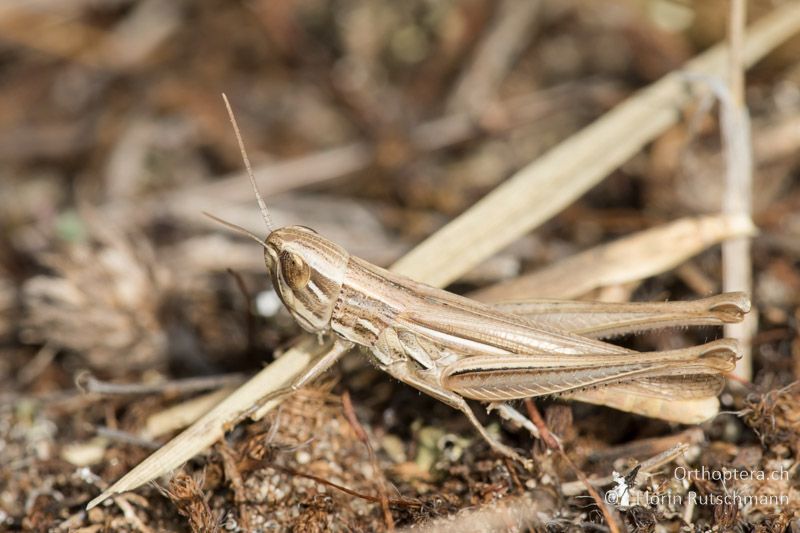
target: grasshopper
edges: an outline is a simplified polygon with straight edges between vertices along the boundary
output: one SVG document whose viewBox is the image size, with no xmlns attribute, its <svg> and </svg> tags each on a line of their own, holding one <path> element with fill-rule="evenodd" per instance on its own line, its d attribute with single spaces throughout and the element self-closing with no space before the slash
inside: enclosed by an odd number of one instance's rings
<svg viewBox="0 0 800 533">
<path fill-rule="evenodd" d="M 598 339 L 615 335 L 671 326 L 719 324 L 740 321 L 750 307 L 746 295 L 734 292 L 692 302 L 656 304 L 610 304 L 595 302 L 535 301 L 489 305 L 417 282 L 352 256 L 342 247 L 303 225 L 275 228 L 255 180 L 233 112 L 225 99 L 243 158 L 268 234 L 265 239 L 210 215 L 214 220 L 244 233 L 261 245 L 275 291 L 301 328 L 322 338 L 332 337 L 335 346 L 316 360 L 288 386 L 264 397 L 260 403 L 293 392 L 323 373 L 352 347 L 360 347 L 370 354 L 372 362 L 387 374 L 462 412 L 494 451 L 527 463 L 514 450 L 495 439 L 481 424 L 466 401 L 470 399 L 495 404 L 529 397 L 563 395 L 579 399 L 601 390 L 606 394 L 671 401 L 714 398 L 724 385 L 724 374 L 733 370 L 738 356 L 735 341 L 724 339 L 689 348 L 647 353 L 632 351 Z"/>
</svg>

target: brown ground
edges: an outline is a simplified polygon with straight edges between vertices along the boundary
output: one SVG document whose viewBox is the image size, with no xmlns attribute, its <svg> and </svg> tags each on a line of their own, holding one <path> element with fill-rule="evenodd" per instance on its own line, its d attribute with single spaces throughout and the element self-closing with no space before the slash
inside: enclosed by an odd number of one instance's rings
<svg viewBox="0 0 800 533">
<path fill-rule="evenodd" d="M 229 94 L 256 166 L 275 165 L 267 196 L 277 221 L 309 225 L 366 259 L 386 266 L 539 155 L 723 36 L 727 2 L 706 1 L 695 9 L 677 1 L 545 1 L 528 15 L 517 2 L 451 1 L 368 2 L 303 0 L 43 2 L 10 2 L 0 8 L 0 496 L 0 527 L 13 531 L 209 531 L 213 530 L 376 531 L 453 515 L 467 520 L 456 529 L 489 528 L 489 521 L 464 513 L 501 508 L 508 514 L 495 527 L 555 531 L 613 531 L 563 456 L 490 417 L 486 421 L 506 442 L 534 454 L 533 472 L 495 456 L 456 412 L 373 370 L 362 353 L 348 356 L 320 387 L 300 393 L 262 421 L 241 424 L 175 475 L 85 513 L 84 504 L 173 435 L 147 433 L 149 417 L 200 393 L 174 380 L 211 376 L 212 389 L 256 372 L 299 331 L 286 312 L 257 314 L 256 296 L 271 287 L 256 246 L 198 216 L 205 209 L 262 232 L 247 184 L 207 186 L 242 167 L 219 93 Z M 550 430 L 561 437 L 569 461 L 589 477 L 629 472 L 638 463 L 684 442 L 690 449 L 638 486 L 685 499 L 613 512 L 618 525 L 641 531 L 798 531 L 800 511 L 796 466 L 800 448 L 800 354 L 800 66 L 796 44 L 772 54 L 748 75 L 747 100 L 752 116 L 755 159 L 754 219 L 761 232 L 753 241 L 754 307 L 758 312 L 753 382 L 733 383 L 721 396 L 725 413 L 698 427 L 681 427 L 591 405 L 536 401 Z M 719 211 L 724 170 L 716 110 L 704 116 L 694 105 L 682 122 L 544 226 L 449 287 L 463 293 L 546 265 L 591 246 L 687 215 Z M 588 295 L 648 301 L 694 298 L 721 290 L 718 246 L 663 275 Z M 507 21 L 530 19 L 519 33 L 504 27 L 496 65 L 511 59 L 481 99 L 464 98 L 456 87 L 504 12 Z M 701 328 L 622 338 L 625 346 L 654 350 L 697 343 L 722 335 L 715 328 Z M 675 468 L 788 473 L 780 480 L 678 480 Z M 786 496 L 788 505 L 707 503 L 686 510 L 689 491 L 702 495 L 746 494 Z M 422 124 L 456 114 L 465 120 L 420 141 Z M 306 157 L 344 146 L 353 148 L 321 163 Z M 756 16 L 773 8 L 771 1 L 752 4 Z M 279 165 L 298 157 L 296 173 Z M 477 67 L 479 84 L 493 74 Z M 119 384 L 152 385 L 122 391 Z"/>
</svg>

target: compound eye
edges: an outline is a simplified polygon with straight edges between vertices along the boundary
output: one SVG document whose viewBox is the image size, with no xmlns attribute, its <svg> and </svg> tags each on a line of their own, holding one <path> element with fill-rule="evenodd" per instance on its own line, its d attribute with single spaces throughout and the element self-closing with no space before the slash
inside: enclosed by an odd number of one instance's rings
<svg viewBox="0 0 800 533">
<path fill-rule="evenodd" d="M 303 288 L 308 284 L 310 277 L 310 269 L 307 263 L 299 255 L 286 251 L 281 253 L 280 258 L 280 265 L 283 278 L 292 290 L 299 290 Z"/>
</svg>

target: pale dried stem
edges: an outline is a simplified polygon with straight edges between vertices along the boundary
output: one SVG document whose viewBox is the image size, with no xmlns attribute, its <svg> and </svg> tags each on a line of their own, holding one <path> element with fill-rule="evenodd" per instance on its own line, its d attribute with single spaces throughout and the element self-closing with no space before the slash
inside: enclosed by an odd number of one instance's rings
<svg viewBox="0 0 800 533">
<path fill-rule="evenodd" d="M 743 58 L 743 47 L 744 43 L 746 20 L 746 0 L 730 0 L 728 35 L 728 44 L 729 48 L 728 61 L 728 78 L 732 99 L 737 106 L 743 106 L 745 98 L 745 82 Z"/>
<path fill-rule="evenodd" d="M 463 215 L 435 234 L 394 265 L 394 270 L 419 281 L 442 287 L 551 216 L 588 189 L 678 119 L 680 106 L 689 100 L 682 77 L 674 72 L 641 92 L 521 171 Z M 141 463 L 90 503 L 91 508 L 113 494 L 131 490 L 177 467 L 221 438 L 225 427 L 261 398 L 284 386 L 306 369 L 317 346 L 316 339 L 305 338 L 298 341 L 285 355 L 257 374 L 192 426 Z M 791 3 L 781 7 L 755 25 L 749 34 L 744 51 L 745 64 L 750 65 L 800 29 L 800 5 Z M 724 46 L 718 46 L 693 60 L 686 68 L 719 76 L 724 66 Z M 261 416 L 280 402 L 271 400 L 255 416 Z"/>
<path fill-rule="evenodd" d="M 721 120 L 726 162 L 726 188 L 723 200 L 723 212 L 733 215 L 750 216 L 752 209 L 752 148 L 749 116 L 745 101 L 743 46 L 746 20 L 746 0 L 731 0 L 729 27 L 728 86 L 731 101 L 729 105 L 721 105 Z M 723 290 L 728 291 L 742 291 L 752 295 L 752 266 L 749 237 L 741 237 L 722 244 L 723 273 Z M 754 311 L 742 323 L 724 326 L 726 336 L 739 340 L 742 348 L 742 357 L 737 364 L 735 375 L 747 381 L 752 380 L 752 361 L 751 346 L 757 323 L 757 317 Z"/>
<path fill-rule="evenodd" d="M 124 431 L 119 429 L 102 426 L 97 426 L 95 430 L 98 436 L 109 441 L 114 441 L 125 444 L 153 450 L 157 449 L 161 446 L 159 443 L 147 438 Z"/>
<path fill-rule="evenodd" d="M 99 380 L 90 375 L 84 374 L 78 377 L 78 384 L 85 392 L 106 395 L 142 395 L 158 393 L 163 394 L 183 394 L 236 385 L 244 381 L 244 374 L 232 374 L 202 377 L 197 377 L 153 383 L 116 383 Z"/>
<path fill-rule="evenodd" d="M 598 246 L 562 260 L 529 274 L 478 291 L 470 296 L 479 300 L 488 301 L 540 298 L 558 298 L 567 299 L 581 296 L 597 288 L 640 280 L 669 270 L 711 246 L 728 239 L 752 234 L 755 230 L 749 217 L 720 215 L 701 217 L 689 217 L 647 230 Z"/>
<path fill-rule="evenodd" d="M 154 414 L 148 417 L 140 436 L 151 439 L 161 436 L 185 427 L 192 423 L 208 412 L 233 392 L 234 387 L 224 387 L 210 393 L 185 401 Z"/>
</svg>

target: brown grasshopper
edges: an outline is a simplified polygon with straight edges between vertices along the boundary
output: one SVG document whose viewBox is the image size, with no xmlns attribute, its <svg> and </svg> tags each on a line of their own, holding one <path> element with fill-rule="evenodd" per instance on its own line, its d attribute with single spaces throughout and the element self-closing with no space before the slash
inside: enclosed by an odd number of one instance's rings
<svg viewBox="0 0 800 533">
<path fill-rule="evenodd" d="M 211 217 L 250 236 L 264 248 L 265 263 L 281 301 L 302 328 L 321 337 L 330 335 L 339 346 L 314 362 L 287 387 L 263 398 L 261 403 L 300 388 L 329 368 L 350 348 L 358 345 L 371 354 L 374 365 L 395 378 L 461 411 L 494 450 L 517 460 L 523 460 L 515 451 L 493 438 L 476 418 L 466 399 L 493 403 L 546 395 L 565 395 L 579 399 L 601 390 L 606 395 L 630 396 L 637 399 L 688 400 L 715 397 L 724 385 L 724 374 L 734 369 L 737 356 L 736 342 L 724 339 L 684 349 L 646 353 L 633 351 L 596 339 L 624 333 L 671 326 L 718 324 L 740 321 L 750 307 L 746 295 L 734 292 L 696 301 L 658 304 L 610 304 L 594 302 L 537 301 L 488 305 L 423 284 L 363 261 L 306 226 L 273 227 L 266 205 L 258 190 L 235 119 L 226 100 L 247 171 L 269 234 L 264 240 L 242 228 Z"/>
</svg>

